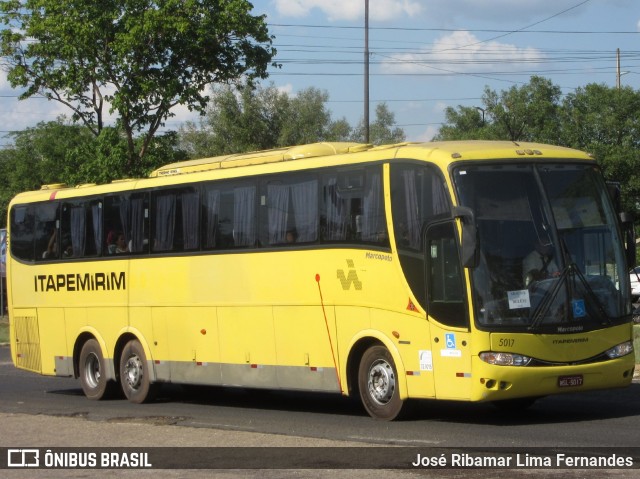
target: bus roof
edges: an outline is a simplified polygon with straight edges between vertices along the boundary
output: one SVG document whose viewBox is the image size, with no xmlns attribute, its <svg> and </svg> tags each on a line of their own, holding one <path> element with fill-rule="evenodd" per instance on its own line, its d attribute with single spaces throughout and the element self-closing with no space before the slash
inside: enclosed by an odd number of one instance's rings
<svg viewBox="0 0 640 479">
<path fill-rule="evenodd" d="M 509 158 L 521 156 L 552 156 L 556 158 L 591 158 L 586 153 L 573 149 L 536 143 L 501 141 L 486 141 L 471 140 L 465 141 L 430 142 L 420 143 L 404 143 L 374 147 L 370 144 L 343 142 L 326 142 L 275 149 L 192 160 L 169 164 L 155 170 L 148 176 L 153 177 L 176 175 L 218 169 L 239 167 L 308 158 L 328 157 L 333 155 L 384 150 L 396 148 L 407 153 L 411 150 L 420 157 L 430 157 L 433 153 L 443 154 L 450 159 L 476 159 Z M 396 153 L 397 158 L 405 155 Z"/>
<path fill-rule="evenodd" d="M 149 176 L 153 177 L 175 175 L 224 168 L 237 167 L 315 157 L 330 156 L 338 154 L 365 151 L 373 146 L 369 144 L 342 142 L 324 142 L 283 148 L 220 156 L 179 162 L 166 165 L 152 172 Z"/>
<path fill-rule="evenodd" d="M 594 160 L 591 156 L 579 150 L 543 144 L 505 141 L 456 141 L 403 143 L 374 146 L 370 144 L 350 142 L 326 142 L 192 160 L 169 164 L 155 170 L 148 176 L 157 180 L 173 181 L 168 177 L 176 177 L 175 182 L 190 182 L 186 174 L 210 172 L 214 175 L 207 175 L 208 179 L 242 175 L 242 173 L 231 173 L 235 168 L 246 167 L 252 170 L 258 166 L 260 171 L 251 171 L 251 174 L 261 174 L 265 172 L 259 165 L 275 164 L 279 162 L 291 163 L 273 171 L 297 169 L 292 160 L 301 160 L 306 159 L 304 168 L 312 168 L 332 165 L 396 159 L 414 159 L 431 161 L 446 170 L 449 164 L 458 161 L 517 159 L 563 159 Z M 21 193 L 15 197 L 21 201 L 40 201 L 48 199 L 123 191 L 146 186 L 143 178 L 130 178 L 99 185 L 89 184 L 70 187 L 64 184 L 43 185 L 41 190 Z"/>
</svg>

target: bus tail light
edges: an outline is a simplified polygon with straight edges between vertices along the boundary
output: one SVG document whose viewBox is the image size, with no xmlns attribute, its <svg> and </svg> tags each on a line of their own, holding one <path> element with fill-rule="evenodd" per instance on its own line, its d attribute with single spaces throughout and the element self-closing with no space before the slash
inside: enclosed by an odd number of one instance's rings
<svg viewBox="0 0 640 479">
<path fill-rule="evenodd" d="M 530 357 L 514 353 L 496 352 L 482 352 L 479 356 L 481 360 L 491 365 L 508 366 L 527 366 L 531 361 Z"/>
<path fill-rule="evenodd" d="M 633 353 L 633 344 L 630 340 L 625 342 L 621 343 L 610 349 L 604 353 L 611 359 L 617 358 Z"/>
</svg>

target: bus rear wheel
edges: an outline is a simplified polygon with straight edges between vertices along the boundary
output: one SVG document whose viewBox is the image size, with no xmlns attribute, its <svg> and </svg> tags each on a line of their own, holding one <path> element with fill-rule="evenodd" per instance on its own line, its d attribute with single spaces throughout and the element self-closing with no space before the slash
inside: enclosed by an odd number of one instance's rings
<svg viewBox="0 0 640 479">
<path fill-rule="evenodd" d="M 107 380 L 105 360 L 98 342 L 94 339 L 90 339 L 84 343 L 81 350 L 79 360 L 79 377 L 83 391 L 86 397 L 92 400 L 99 400 L 108 397 L 114 388 L 114 383 Z"/>
<path fill-rule="evenodd" d="M 149 368 L 144 350 L 142 346 L 138 340 L 130 340 L 125 346 L 121 354 L 120 367 L 120 379 L 123 391 L 128 400 L 134 403 L 141 403 L 148 402 L 154 399 L 157 391 L 157 385 L 151 383 Z"/>
<path fill-rule="evenodd" d="M 399 418 L 405 403 L 400 397 L 397 372 L 392 356 L 384 346 L 375 345 L 367 349 L 361 358 L 358 377 L 358 384 L 361 401 L 368 414 L 375 419 L 392 420 Z"/>
</svg>

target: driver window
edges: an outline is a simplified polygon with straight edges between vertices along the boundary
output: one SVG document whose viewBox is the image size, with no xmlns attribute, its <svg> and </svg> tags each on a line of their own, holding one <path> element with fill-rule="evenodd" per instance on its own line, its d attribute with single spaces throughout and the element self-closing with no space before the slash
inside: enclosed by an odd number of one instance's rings
<svg viewBox="0 0 640 479">
<path fill-rule="evenodd" d="M 464 297 L 463 279 L 454 226 L 454 222 L 436 223 L 427 230 L 427 246 L 426 250 L 427 272 L 427 282 L 428 314 L 443 324 L 456 327 L 464 327 L 468 325 Z"/>
</svg>

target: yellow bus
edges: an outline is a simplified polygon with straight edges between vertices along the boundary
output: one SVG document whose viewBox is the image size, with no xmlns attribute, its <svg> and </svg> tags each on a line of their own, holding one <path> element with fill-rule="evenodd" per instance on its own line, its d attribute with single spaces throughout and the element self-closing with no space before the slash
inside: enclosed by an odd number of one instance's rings
<svg viewBox="0 0 640 479">
<path fill-rule="evenodd" d="M 633 247 L 625 248 L 624 231 L 595 160 L 583 152 L 548 145 L 505 142 L 433 142 L 374 147 L 355 143 L 323 143 L 175 163 L 154 171 L 149 178 L 124 180 L 102 185 L 52 185 L 16 196 L 10 204 L 8 238 L 8 285 L 12 356 L 15 366 L 41 374 L 79 378 L 86 397 L 97 400 L 119 391 L 135 404 L 151 400 L 162 383 L 171 383 L 332 392 L 360 398 L 369 415 L 390 421 L 404 412 L 408 398 L 489 401 L 508 408 L 525 407 L 544 395 L 629 386 L 634 368 L 628 263 Z"/>
</svg>

